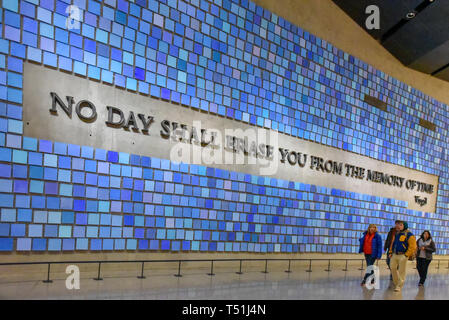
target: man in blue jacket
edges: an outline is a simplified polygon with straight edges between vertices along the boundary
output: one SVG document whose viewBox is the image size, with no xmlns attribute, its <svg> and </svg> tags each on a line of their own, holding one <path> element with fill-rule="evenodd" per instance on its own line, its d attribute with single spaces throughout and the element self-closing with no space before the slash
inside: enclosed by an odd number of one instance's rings
<svg viewBox="0 0 449 320">
<path fill-rule="evenodd" d="M 398 231 L 395 235 L 390 248 L 389 253 L 391 259 L 390 263 L 394 286 L 394 291 L 399 292 L 402 288 L 404 284 L 406 277 L 406 272 L 407 262 L 409 259 L 413 259 L 416 253 L 416 240 L 414 235 L 408 230 L 408 226 L 407 222 L 403 222 L 398 224 Z"/>
</svg>

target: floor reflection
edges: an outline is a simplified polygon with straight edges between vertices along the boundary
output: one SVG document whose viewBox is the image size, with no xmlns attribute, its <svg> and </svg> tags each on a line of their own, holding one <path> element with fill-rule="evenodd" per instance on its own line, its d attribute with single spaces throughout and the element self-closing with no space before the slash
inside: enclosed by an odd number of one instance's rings
<svg viewBox="0 0 449 320">
<path fill-rule="evenodd" d="M 389 274 L 384 272 L 381 276 L 378 289 L 370 289 L 360 286 L 362 271 L 345 272 L 336 270 L 332 272 L 315 271 L 311 273 L 301 270 L 290 273 L 280 272 L 263 273 L 254 271 L 239 275 L 233 272 L 216 272 L 216 276 L 209 276 L 204 273 L 185 274 L 179 278 L 175 277 L 171 274 L 147 275 L 146 279 L 138 279 L 134 277 L 110 277 L 104 276 L 104 281 L 95 281 L 90 278 L 81 279 L 81 290 L 67 290 L 65 286 L 65 279 L 61 278 L 50 284 L 46 284 L 36 280 L 19 282 L 0 282 L 0 299 L 7 299 L 222 299 L 226 300 L 261 299 L 318 299 L 331 300 L 335 299 L 354 300 L 402 300 L 449 299 L 449 274 L 447 270 L 439 270 L 430 274 L 424 287 L 418 287 L 418 278 L 416 270 L 410 270 L 402 292 L 394 292 L 389 280 Z"/>
</svg>

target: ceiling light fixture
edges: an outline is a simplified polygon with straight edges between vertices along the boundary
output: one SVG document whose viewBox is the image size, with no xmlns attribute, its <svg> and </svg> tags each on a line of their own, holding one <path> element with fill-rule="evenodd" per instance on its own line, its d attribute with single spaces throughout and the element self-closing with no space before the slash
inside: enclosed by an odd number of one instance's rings
<svg viewBox="0 0 449 320">
<path fill-rule="evenodd" d="M 406 14 L 406 18 L 409 19 L 413 19 L 416 15 L 416 13 L 414 12 L 410 12 Z"/>
</svg>

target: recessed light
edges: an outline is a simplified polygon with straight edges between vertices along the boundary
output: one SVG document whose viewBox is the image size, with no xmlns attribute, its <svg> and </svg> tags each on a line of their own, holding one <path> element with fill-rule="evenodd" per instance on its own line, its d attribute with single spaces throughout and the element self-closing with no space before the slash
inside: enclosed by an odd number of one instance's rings
<svg viewBox="0 0 449 320">
<path fill-rule="evenodd" d="M 416 13 L 414 12 L 410 12 L 406 14 L 406 18 L 409 19 L 413 19 L 416 15 Z"/>
</svg>

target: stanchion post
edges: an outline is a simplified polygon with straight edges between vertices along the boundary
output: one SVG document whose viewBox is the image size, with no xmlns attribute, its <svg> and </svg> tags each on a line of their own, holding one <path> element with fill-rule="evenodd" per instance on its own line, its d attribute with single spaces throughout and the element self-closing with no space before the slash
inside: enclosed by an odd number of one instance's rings
<svg viewBox="0 0 449 320">
<path fill-rule="evenodd" d="M 181 260 L 178 260 L 178 274 L 173 275 L 177 277 L 182 277 L 181 272 L 180 274 L 181 268 Z"/>
<path fill-rule="evenodd" d="M 346 259 L 345 268 L 341 271 L 348 271 L 348 259 Z"/>
<path fill-rule="evenodd" d="M 101 262 L 99 262 L 98 267 L 98 271 L 97 278 L 95 278 L 93 279 L 99 281 L 102 280 L 104 279 L 100 277 L 101 269 Z"/>
<path fill-rule="evenodd" d="M 364 261 L 362 258 L 362 263 L 361 268 L 357 269 L 360 270 L 364 270 L 363 265 L 364 265 Z"/>
<path fill-rule="evenodd" d="M 329 258 L 328 263 L 328 267 L 329 268 L 325 269 L 325 271 L 330 272 L 332 271 L 330 267 L 330 261 L 331 261 Z"/>
<path fill-rule="evenodd" d="M 48 263 L 47 278 L 47 279 L 42 281 L 45 283 L 51 283 L 54 281 L 50 280 L 50 265 L 52 264 Z"/>
<path fill-rule="evenodd" d="M 312 272 L 311 265 L 312 265 L 312 261 L 313 260 L 309 259 L 309 269 L 305 271 L 308 272 Z"/>
<path fill-rule="evenodd" d="M 268 261 L 266 258 L 265 263 L 265 270 L 261 272 L 264 273 L 268 273 L 267 269 L 267 265 Z"/>
<path fill-rule="evenodd" d="M 288 270 L 284 271 L 287 273 L 291 273 L 291 267 L 290 269 L 291 265 L 291 261 L 289 258 Z"/>
<path fill-rule="evenodd" d="M 141 275 L 136 278 L 143 279 L 147 278 L 144 276 L 144 263 L 146 262 L 142 261 L 141 271 Z"/>
<path fill-rule="evenodd" d="M 211 268 L 210 273 L 207 274 L 210 276 L 214 276 L 215 274 L 213 272 L 213 264 L 214 260 L 211 260 Z"/>
<path fill-rule="evenodd" d="M 242 261 L 240 258 L 240 265 L 238 273 L 237 271 L 236 274 L 243 274 L 242 271 Z"/>
</svg>

